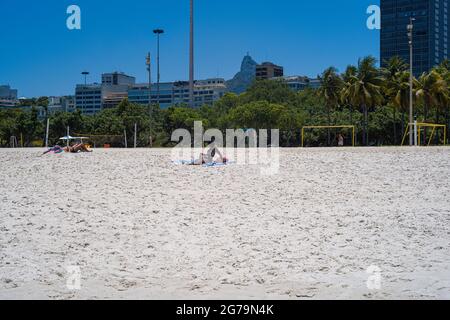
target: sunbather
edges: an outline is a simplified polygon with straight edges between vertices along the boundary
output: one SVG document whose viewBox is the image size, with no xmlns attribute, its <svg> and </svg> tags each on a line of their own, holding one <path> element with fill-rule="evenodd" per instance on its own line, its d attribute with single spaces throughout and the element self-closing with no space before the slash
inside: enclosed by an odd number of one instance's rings
<svg viewBox="0 0 450 320">
<path fill-rule="evenodd" d="M 228 160 L 221 152 L 218 147 L 215 146 L 215 144 L 212 144 L 206 154 L 202 153 L 200 155 L 198 159 L 192 161 L 191 165 L 200 165 L 216 163 L 221 163 L 225 164 L 229 161 Z"/>
<path fill-rule="evenodd" d="M 87 152 L 92 152 L 92 150 L 89 150 L 86 145 L 85 145 L 81 143 L 80 144 L 76 144 L 73 146 L 68 146 L 64 148 L 64 151 L 70 153 Z"/>
</svg>

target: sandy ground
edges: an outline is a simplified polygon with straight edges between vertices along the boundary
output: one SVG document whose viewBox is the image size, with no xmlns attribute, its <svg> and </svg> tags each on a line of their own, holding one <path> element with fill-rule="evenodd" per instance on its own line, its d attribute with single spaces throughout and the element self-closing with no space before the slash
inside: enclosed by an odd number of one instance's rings
<svg viewBox="0 0 450 320">
<path fill-rule="evenodd" d="M 178 166 L 170 162 L 170 150 L 98 150 L 91 154 L 65 154 L 40 157 L 40 150 L 0 150 L 0 299 L 96 299 L 100 298 L 153 299 L 339 299 L 450 299 L 450 148 L 412 149 L 387 148 L 371 149 L 304 149 L 282 150 L 280 172 L 272 176 L 261 175 L 258 166 L 233 165 L 217 168 Z M 81 290 L 71 290 L 68 268 L 77 265 L 81 272 Z M 367 285 L 368 279 L 380 279 L 381 288 L 370 291 Z M 371 265 L 381 271 L 371 275 L 366 272 Z"/>
</svg>

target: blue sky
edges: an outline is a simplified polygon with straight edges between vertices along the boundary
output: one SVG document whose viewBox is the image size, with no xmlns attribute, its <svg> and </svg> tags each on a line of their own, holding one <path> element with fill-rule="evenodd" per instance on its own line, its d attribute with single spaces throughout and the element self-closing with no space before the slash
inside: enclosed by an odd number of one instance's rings
<svg viewBox="0 0 450 320">
<path fill-rule="evenodd" d="M 90 70 L 89 82 L 99 82 L 101 73 L 118 70 L 136 76 L 138 82 L 146 82 L 145 56 L 148 51 L 156 52 L 156 40 L 151 31 L 158 26 L 166 31 L 161 40 L 161 81 L 184 80 L 188 78 L 188 62 L 189 0 L 130 0 L 126 1 L 110 0 L 1 0 L 0 5 L 0 29 L 2 33 L 0 44 L 0 84 L 8 84 L 18 89 L 20 96 L 32 96 L 73 94 L 75 84 L 82 82 L 81 70 Z M 306 0 L 196 0 L 196 79 L 215 77 L 231 78 L 239 69 L 242 58 L 248 52 L 257 62 L 272 61 L 285 67 L 285 74 L 315 76 L 331 64 L 341 70 L 349 64 L 356 63 L 359 57 L 371 54 L 379 58 L 379 31 L 368 30 L 366 26 L 367 15 L 366 10 L 369 5 L 378 4 L 380 0 L 348 0 L 342 1 L 328 0 L 316 1 Z M 66 9 L 71 3 L 81 7 L 82 30 L 69 31 L 66 26 Z"/>
</svg>

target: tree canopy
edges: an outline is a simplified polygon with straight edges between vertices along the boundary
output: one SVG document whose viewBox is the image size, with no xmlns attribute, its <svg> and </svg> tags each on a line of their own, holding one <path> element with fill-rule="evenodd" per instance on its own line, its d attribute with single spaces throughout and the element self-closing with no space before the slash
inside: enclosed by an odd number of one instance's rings
<svg viewBox="0 0 450 320">
<path fill-rule="evenodd" d="M 292 91 L 283 80 L 256 80 L 248 90 L 240 95 L 228 93 L 211 106 L 208 105 L 195 109 L 182 105 L 161 109 L 157 106 L 147 106 L 131 103 L 126 98 L 115 108 L 105 109 L 94 115 L 83 115 L 78 111 L 71 113 L 64 112 L 48 113 L 48 99 L 44 97 L 22 101 L 22 106 L 32 106 L 30 110 L 16 109 L 0 109 L 0 146 L 4 147 L 8 146 L 13 135 L 23 146 L 38 146 L 43 144 L 45 132 L 45 119 L 39 118 L 37 106 L 45 108 L 45 116 L 50 119 L 50 143 L 57 143 L 58 138 L 65 135 L 68 125 L 72 133 L 105 137 L 94 141 L 98 144 L 109 142 L 115 146 L 123 147 L 125 133 L 130 146 L 137 125 L 138 146 L 145 147 L 150 145 L 163 147 L 172 145 L 170 138 L 173 131 L 181 128 L 193 131 L 194 121 L 203 121 L 203 128 L 234 129 L 280 129 L 281 146 L 299 146 L 301 127 L 308 125 L 354 125 L 357 129 L 357 145 L 394 145 L 399 143 L 408 119 L 405 115 L 409 106 L 409 78 L 408 65 L 398 57 L 391 59 L 384 68 L 378 68 L 375 59 L 369 56 L 359 60 L 357 65 L 349 65 L 341 75 L 335 67 L 327 68 L 319 77 L 321 85 L 319 89 L 308 88 L 298 92 Z M 441 65 L 413 80 L 415 115 L 418 121 L 434 121 L 450 126 L 449 112 L 450 82 L 449 61 L 444 61 Z M 348 136 L 347 132 L 338 130 L 314 130 L 307 135 L 307 146 L 336 145 L 336 138 L 339 133 Z M 115 140 L 109 137 L 120 137 Z M 435 117 L 431 119 L 432 111 Z"/>
</svg>

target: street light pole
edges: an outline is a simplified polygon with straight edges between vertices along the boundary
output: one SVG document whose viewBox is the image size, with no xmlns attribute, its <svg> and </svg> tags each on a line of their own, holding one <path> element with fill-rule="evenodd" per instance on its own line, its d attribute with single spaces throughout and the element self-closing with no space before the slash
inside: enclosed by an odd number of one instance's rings
<svg viewBox="0 0 450 320">
<path fill-rule="evenodd" d="M 151 120 L 152 122 L 152 115 L 151 96 L 151 56 L 150 52 L 149 52 L 146 58 L 146 62 L 148 74 L 148 102 L 150 122 L 150 148 L 152 144 L 152 138 L 151 133 L 152 125 Z"/>
<path fill-rule="evenodd" d="M 157 97 L 158 105 L 160 102 L 160 35 L 164 33 L 164 30 L 160 29 L 156 29 L 152 31 L 154 32 L 153 33 L 157 35 Z"/>
<path fill-rule="evenodd" d="M 146 58 L 146 63 L 148 74 L 148 104 L 150 112 L 151 114 L 151 56 L 150 52 L 149 52 Z"/>
<path fill-rule="evenodd" d="M 410 22 L 407 27 L 409 41 L 410 57 L 410 76 L 409 83 L 410 87 L 409 98 L 409 132 L 410 146 L 414 146 L 414 133 L 415 129 L 413 124 L 414 120 L 413 109 L 413 76 L 414 78 L 413 71 L 413 28 L 414 30 L 413 22 L 415 19 L 411 17 Z"/>
<path fill-rule="evenodd" d="M 190 58 L 189 79 L 189 97 L 190 107 L 194 107 L 194 0 L 190 0 Z"/>
<path fill-rule="evenodd" d="M 87 77 L 90 73 L 86 71 L 85 71 L 83 72 L 82 73 L 83 77 L 84 75 L 84 83 L 86 87 L 87 84 Z"/>
</svg>

